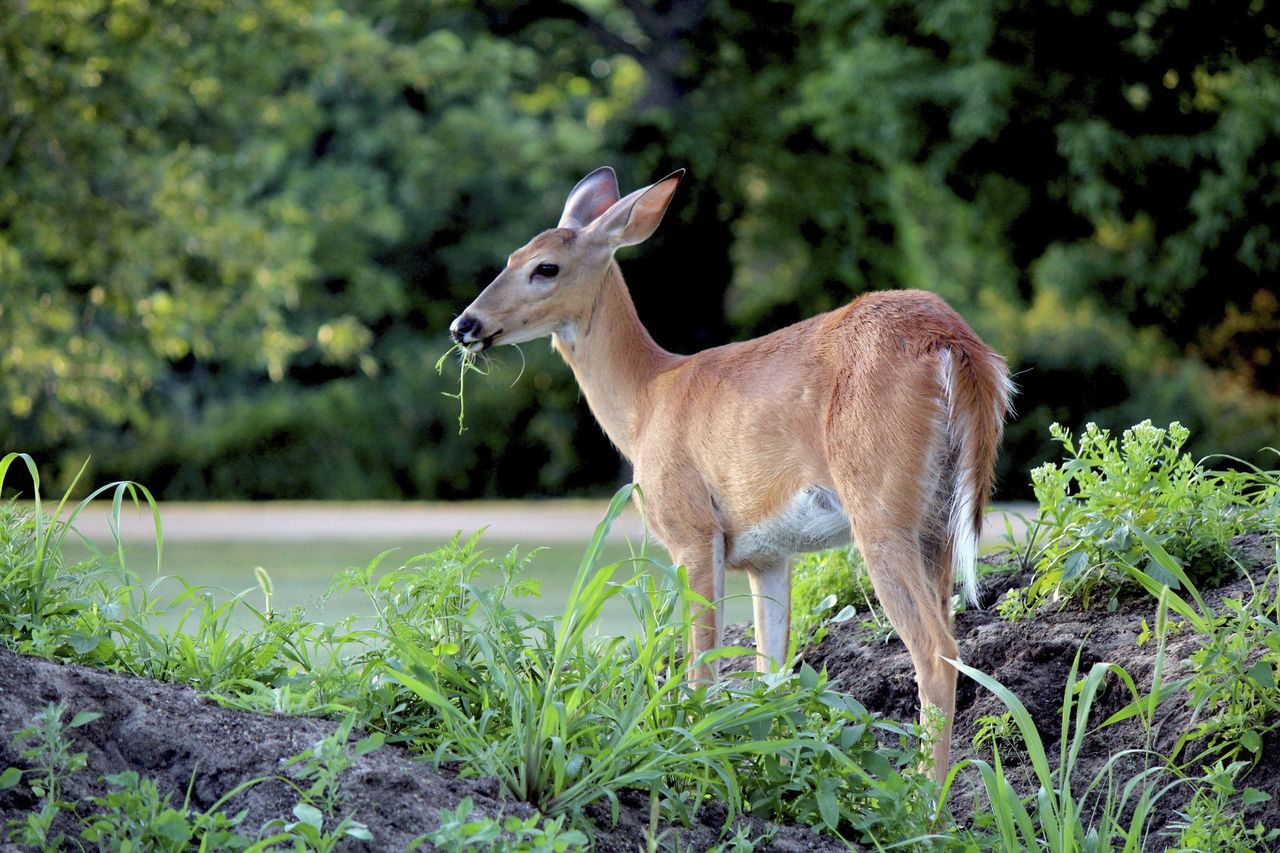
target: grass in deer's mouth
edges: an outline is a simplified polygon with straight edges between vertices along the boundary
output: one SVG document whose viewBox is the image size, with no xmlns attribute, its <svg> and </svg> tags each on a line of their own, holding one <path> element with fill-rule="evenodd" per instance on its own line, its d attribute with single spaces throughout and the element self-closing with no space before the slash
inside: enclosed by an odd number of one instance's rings
<svg viewBox="0 0 1280 853">
<path fill-rule="evenodd" d="M 460 372 L 459 376 L 458 389 L 457 393 L 443 392 L 445 396 L 459 400 L 459 411 L 458 422 L 460 435 L 465 429 L 465 402 L 464 398 L 465 384 L 465 378 L 468 372 L 474 371 L 482 375 L 486 372 L 477 366 L 475 362 L 476 354 L 467 349 L 463 344 L 456 342 L 436 361 L 435 367 L 437 374 L 442 375 L 445 363 L 454 352 L 459 353 Z"/>
</svg>

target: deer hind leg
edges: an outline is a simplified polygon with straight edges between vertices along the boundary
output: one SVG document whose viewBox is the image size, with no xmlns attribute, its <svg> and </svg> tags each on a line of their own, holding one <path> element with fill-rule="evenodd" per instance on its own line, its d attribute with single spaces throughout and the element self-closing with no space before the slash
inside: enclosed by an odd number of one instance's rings
<svg viewBox="0 0 1280 853">
<path fill-rule="evenodd" d="M 757 653 L 756 662 L 757 669 L 764 674 L 770 672 L 775 666 L 780 669 L 786 664 L 790 638 L 791 569 L 789 559 L 779 558 L 772 562 L 746 567 L 752 596 Z"/>
<path fill-rule="evenodd" d="M 870 578 L 887 617 L 907 647 L 915 669 L 923 723 L 929 724 L 927 709 L 931 706 L 941 713 L 940 727 L 932 727 L 937 738 L 933 751 L 934 775 L 940 782 L 949 768 L 951 731 L 955 705 L 956 671 L 945 659 L 956 659 L 958 648 L 951 628 L 949 611 L 944 615 L 939 605 L 938 587 L 929 573 L 919 545 L 910 531 L 892 530 L 878 525 L 870 531 L 855 522 L 855 528 Z"/>
<path fill-rule="evenodd" d="M 945 659 L 956 659 L 958 651 L 951 624 L 951 571 L 945 541 L 945 506 L 949 496 L 944 484 L 947 470 L 944 422 L 926 415 L 937 403 L 926 397 L 904 398 L 886 392 L 884 417 L 898 424 L 892 435 L 854 436 L 830 456 L 831 469 L 878 598 L 890 622 L 906 645 L 915 668 L 923 719 L 928 723 L 927 710 L 931 706 L 940 712 L 941 724 L 935 729 L 934 776 L 941 782 L 948 770 L 957 672 Z M 871 459 L 881 460 L 877 465 L 866 464 Z"/>
</svg>

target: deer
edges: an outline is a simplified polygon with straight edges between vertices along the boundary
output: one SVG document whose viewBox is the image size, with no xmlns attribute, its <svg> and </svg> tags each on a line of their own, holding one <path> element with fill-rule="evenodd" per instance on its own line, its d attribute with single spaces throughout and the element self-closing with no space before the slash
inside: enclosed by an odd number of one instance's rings
<svg viewBox="0 0 1280 853">
<path fill-rule="evenodd" d="M 872 290 L 831 311 L 756 338 L 679 356 L 658 346 L 639 318 L 614 252 L 648 239 L 660 225 L 684 170 L 621 197 L 615 172 L 607 165 L 588 174 L 569 193 L 559 222 L 510 255 L 503 270 L 449 326 L 453 339 L 468 354 L 547 337 L 571 369 L 599 425 L 629 463 L 643 496 L 647 528 L 688 573 L 689 587 L 705 602 L 694 611 L 690 679 L 712 683 L 718 675 L 705 653 L 722 645 L 725 571 L 746 571 L 752 598 L 758 670 L 766 674 L 786 665 L 790 641 L 791 556 L 856 543 L 881 607 L 910 653 L 925 725 L 932 719 L 933 773 L 940 783 L 949 767 L 957 672 L 948 661 L 959 657 L 952 626 L 953 579 L 959 577 L 968 600 L 976 603 L 976 555 L 984 508 L 993 488 L 995 462 L 1013 389 L 1004 359 L 981 341 L 965 320 L 938 296 L 922 290 Z"/>
</svg>

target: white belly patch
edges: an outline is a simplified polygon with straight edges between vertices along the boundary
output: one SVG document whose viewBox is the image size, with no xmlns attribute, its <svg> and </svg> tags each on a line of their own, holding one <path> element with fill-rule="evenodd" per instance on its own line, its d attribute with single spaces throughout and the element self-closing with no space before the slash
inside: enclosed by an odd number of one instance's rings
<svg viewBox="0 0 1280 853">
<path fill-rule="evenodd" d="M 799 491 L 779 514 L 756 524 L 735 538 L 730 549 L 729 560 L 731 564 L 774 560 L 799 552 L 817 551 L 848 544 L 851 539 L 850 523 L 838 496 L 829 489 L 812 486 Z"/>
</svg>

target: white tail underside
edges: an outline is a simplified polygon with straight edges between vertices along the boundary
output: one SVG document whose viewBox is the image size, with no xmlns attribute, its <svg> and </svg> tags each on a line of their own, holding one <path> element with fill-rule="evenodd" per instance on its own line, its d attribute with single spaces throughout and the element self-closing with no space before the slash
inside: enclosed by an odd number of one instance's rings
<svg viewBox="0 0 1280 853">
<path fill-rule="evenodd" d="M 973 605 L 978 604 L 976 560 L 979 530 L 974 520 L 976 497 L 974 484 L 978 473 L 966 466 L 966 455 L 963 451 L 970 437 L 968 417 L 954 405 L 952 391 L 955 368 L 950 350 L 942 350 L 940 354 L 940 371 L 946 407 L 948 441 L 957 464 L 952 468 L 954 482 L 950 485 L 951 495 L 948 503 L 947 538 L 952 544 L 951 552 L 953 576 L 961 586 L 966 600 Z"/>
</svg>

